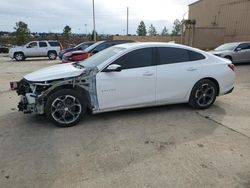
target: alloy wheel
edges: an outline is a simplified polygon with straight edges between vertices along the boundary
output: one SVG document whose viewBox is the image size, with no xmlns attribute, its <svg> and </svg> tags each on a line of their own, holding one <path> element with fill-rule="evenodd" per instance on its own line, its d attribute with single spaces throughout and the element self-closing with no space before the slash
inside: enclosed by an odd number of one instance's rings
<svg viewBox="0 0 250 188">
<path fill-rule="evenodd" d="M 195 97 L 195 98 L 197 102 L 197 104 L 203 107 L 209 106 L 214 100 L 216 94 L 215 89 L 212 85 L 205 83 L 207 84 L 203 84 L 196 90 Z"/>
<path fill-rule="evenodd" d="M 51 108 L 52 117 L 58 122 L 64 124 L 69 124 L 73 122 L 80 116 L 82 111 L 82 107 L 80 102 L 76 97 L 69 95 L 58 96 L 52 103 Z"/>
</svg>

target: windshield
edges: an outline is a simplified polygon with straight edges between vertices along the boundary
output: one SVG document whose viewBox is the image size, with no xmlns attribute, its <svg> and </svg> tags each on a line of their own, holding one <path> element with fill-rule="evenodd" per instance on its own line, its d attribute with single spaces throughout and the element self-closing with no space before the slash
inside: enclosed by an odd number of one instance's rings
<svg viewBox="0 0 250 188">
<path fill-rule="evenodd" d="M 88 52 L 92 51 L 95 47 L 104 42 L 105 41 L 100 41 L 98 42 L 97 42 L 85 49 L 84 51 Z"/>
<path fill-rule="evenodd" d="M 234 50 L 238 44 L 239 43 L 226 43 L 228 44 L 224 44 L 216 48 L 215 51 L 223 51 L 230 50 Z"/>
<path fill-rule="evenodd" d="M 119 53 L 124 50 L 125 50 L 125 48 L 117 47 L 113 46 L 115 47 L 111 47 L 104 50 L 96 54 L 85 60 L 81 62 L 80 61 L 80 66 L 81 65 L 85 67 L 92 68 L 96 67 L 110 58 L 115 55 Z"/>
</svg>

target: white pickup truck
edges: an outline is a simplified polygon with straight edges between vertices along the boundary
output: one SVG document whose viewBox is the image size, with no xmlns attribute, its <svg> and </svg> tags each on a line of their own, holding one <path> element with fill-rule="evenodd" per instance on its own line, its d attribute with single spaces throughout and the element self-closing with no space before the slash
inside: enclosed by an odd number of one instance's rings
<svg viewBox="0 0 250 188">
<path fill-rule="evenodd" d="M 55 60 L 56 59 L 58 55 L 60 50 L 62 50 L 62 47 L 59 41 L 49 41 L 32 41 L 23 46 L 19 46 L 12 48 L 9 50 L 9 54 L 10 58 L 14 59 L 18 61 L 22 61 L 30 57 L 47 57 L 51 60 Z"/>
</svg>

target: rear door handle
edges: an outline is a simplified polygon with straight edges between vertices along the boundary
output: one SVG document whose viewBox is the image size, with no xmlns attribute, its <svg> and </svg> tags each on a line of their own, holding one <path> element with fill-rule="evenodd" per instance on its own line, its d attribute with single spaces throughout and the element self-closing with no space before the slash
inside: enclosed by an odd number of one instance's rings
<svg viewBox="0 0 250 188">
<path fill-rule="evenodd" d="M 151 73 L 147 72 L 148 73 L 144 73 L 143 76 L 153 76 L 154 74 L 155 73 Z"/>
<path fill-rule="evenodd" d="M 196 71 L 197 69 L 198 68 L 190 67 L 186 70 L 189 71 Z"/>
</svg>

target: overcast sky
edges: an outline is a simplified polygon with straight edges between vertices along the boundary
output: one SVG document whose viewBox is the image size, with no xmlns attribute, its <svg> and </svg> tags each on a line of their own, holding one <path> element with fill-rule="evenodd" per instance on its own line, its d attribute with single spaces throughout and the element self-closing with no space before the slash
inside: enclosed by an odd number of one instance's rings
<svg viewBox="0 0 250 188">
<path fill-rule="evenodd" d="M 33 32 L 59 32 L 61 33 L 65 25 L 69 25 L 74 33 L 82 33 L 91 32 L 93 28 L 92 9 L 92 0 L 2 0 L 0 8 L 0 31 L 13 31 L 13 28 L 16 22 L 23 21 L 27 23 L 32 33 Z M 165 25 L 171 32 L 173 20 L 178 19 L 182 19 L 183 15 L 188 11 L 188 5 L 196 1 L 197 0 L 153 0 L 149 1 L 143 0 L 95 0 L 96 26 L 97 33 L 110 34 L 125 34 L 126 30 L 126 7 L 129 7 L 129 34 L 135 34 L 138 25 L 141 20 L 143 20 L 148 28 L 150 24 L 153 24 L 160 33 Z"/>
</svg>

